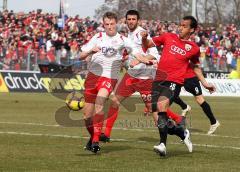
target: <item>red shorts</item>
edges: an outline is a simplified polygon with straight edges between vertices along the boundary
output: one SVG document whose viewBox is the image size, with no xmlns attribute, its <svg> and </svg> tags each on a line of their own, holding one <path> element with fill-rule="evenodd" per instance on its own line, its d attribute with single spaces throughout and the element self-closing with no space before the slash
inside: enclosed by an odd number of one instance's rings
<svg viewBox="0 0 240 172">
<path fill-rule="evenodd" d="M 85 86 L 84 96 L 85 100 L 85 102 L 90 103 L 95 103 L 95 102 L 98 92 L 101 88 L 105 88 L 108 92 L 110 94 L 115 86 L 117 82 L 117 79 L 113 79 L 100 76 L 98 76 L 90 72 L 89 72 L 86 78 L 84 86 Z"/>
<path fill-rule="evenodd" d="M 151 103 L 151 96 L 152 84 L 153 80 L 151 79 L 138 79 L 131 76 L 127 73 L 126 73 L 122 79 L 118 86 L 115 94 L 118 95 L 125 97 L 128 97 L 132 95 L 133 93 L 138 92 L 139 92 L 145 104 L 146 103 Z"/>
</svg>

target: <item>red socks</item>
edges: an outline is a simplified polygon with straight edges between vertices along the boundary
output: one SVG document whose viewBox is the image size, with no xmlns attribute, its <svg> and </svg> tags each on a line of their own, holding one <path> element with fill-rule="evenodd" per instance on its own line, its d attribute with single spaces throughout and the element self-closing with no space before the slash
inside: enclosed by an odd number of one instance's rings
<svg viewBox="0 0 240 172">
<path fill-rule="evenodd" d="M 116 108 L 110 107 L 108 114 L 108 117 L 106 121 L 105 135 L 108 137 L 110 137 L 113 126 L 115 121 L 116 121 L 118 114 L 119 108 Z"/>
<path fill-rule="evenodd" d="M 94 131 L 93 126 L 92 118 L 91 117 L 84 120 L 85 121 L 85 125 L 92 139 Z"/>
<path fill-rule="evenodd" d="M 99 142 L 99 138 L 101 134 L 104 121 L 104 114 L 96 114 L 93 118 L 89 118 L 85 120 L 85 124 L 88 131 L 91 136 L 92 140 L 92 142 Z M 115 121 L 116 121 L 118 114 L 119 108 L 116 108 L 110 107 L 108 114 L 108 117 L 106 121 L 105 135 L 108 137 L 110 137 L 113 126 Z M 180 123 L 183 117 L 173 112 L 169 109 L 167 109 L 167 116 L 172 119 L 177 123 Z"/>
<path fill-rule="evenodd" d="M 92 138 L 92 142 L 99 142 L 99 138 L 102 132 L 102 128 L 104 123 L 104 114 L 95 114 L 95 116 L 93 118 L 93 124 L 91 125 L 87 125 L 87 121 L 85 120 L 86 125 L 89 132 Z M 110 137 L 113 126 L 116 119 L 117 119 L 119 108 L 116 108 L 110 107 L 108 114 L 108 117 L 106 121 L 105 135 L 108 137 Z"/>
<path fill-rule="evenodd" d="M 182 119 L 182 116 L 179 115 L 171 111 L 169 107 L 167 110 L 167 116 L 173 120 L 177 123 L 180 123 Z"/>
<path fill-rule="evenodd" d="M 95 116 L 93 118 L 93 125 L 94 133 L 93 135 L 92 142 L 99 142 L 99 138 L 101 134 L 102 129 L 104 121 L 104 114 L 95 114 Z"/>
</svg>

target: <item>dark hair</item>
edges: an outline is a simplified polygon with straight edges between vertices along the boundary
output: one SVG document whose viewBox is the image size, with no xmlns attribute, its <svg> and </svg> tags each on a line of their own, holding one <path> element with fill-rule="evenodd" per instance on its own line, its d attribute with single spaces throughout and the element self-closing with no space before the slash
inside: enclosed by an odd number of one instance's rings
<svg viewBox="0 0 240 172">
<path fill-rule="evenodd" d="M 117 23 L 118 20 L 117 15 L 115 13 L 111 12 L 106 12 L 103 16 L 103 21 L 105 18 L 114 19 L 116 20 Z"/>
<path fill-rule="evenodd" d="M 197 29 L 198 25 L 198 23 L 196 19 L 192 16 L 186 16 L 182 18 L 184 19 L 182 20 L 190 20 L 191 22 L 190 27 L 194 29 L 195 31 Z"/>
<path fill-rule="evenodd" d="M 136 15 L 137 16 L 137 20 L 141 19 L 140 18 L 140 15 L 138 11 L 136 10 L 131 10 L 127 11 L 127 12 L 125 16 L 126 20 L 127 18 L 127 16 L 130 15 Z"/>
</svg>

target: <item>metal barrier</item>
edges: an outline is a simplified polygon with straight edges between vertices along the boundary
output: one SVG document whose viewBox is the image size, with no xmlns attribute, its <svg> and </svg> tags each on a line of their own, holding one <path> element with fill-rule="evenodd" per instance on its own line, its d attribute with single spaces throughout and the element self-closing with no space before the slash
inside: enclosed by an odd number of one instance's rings
<svg viewBox="0 0 240 172">
<path fill-rule="evenodd" d="M 74 53 L 70 51 L 65 52 L 61 52 L 61 50 L 51 50 L 47 52 L 43 49 L 37 49 L 27 48 L 29 49 L 18 48 L 14 50 L 9 50 L 2 48 L 2 50 L 0 54 L 0 70 L 15 70 L 20 71 L 18 70 L 29 71 L 39 71 L 38 64 L 41 63 L 41 64 L 46 63 L 55 63 L 63 65 L 73 65 L 74 68 L 83 68 L 85 69 L 87 65 L 86 61 L 83 61 L 79 59 L 78 60 L 79 52 L 74 52 Z"/>
<path fill-rule="evenodd" d="M 79 53 L 80 52 L 75 52 L 60 50 L 55 50 L 53 49 L 47 52 L 46 52 L 44 48 L 36 49 L 29 48 L 27 49 L 21 48 L 17 48 L 19 49 L 11 50 L 13 52 L 9 52 L 10 50 L 3 49 L 1 54 L 0 57 L 0 70 L 14 70 L 35 71 L 39 71 L 38 64 L 41 63 L 49 63 L 54 62 L 58 64 L 67 65 L 73 65 L 77 68 L 78 67 L 82 67 L 82 65 L 86 65 L 86 62 L 82 61 L 78 59 Z M 207 57 L 203 58 L 200 58 L 201 66 L 204 71 L 214 71 L 229 72 L 228 66 L 226 60 L 226 58 L 218 58 Z"/>
</svg>

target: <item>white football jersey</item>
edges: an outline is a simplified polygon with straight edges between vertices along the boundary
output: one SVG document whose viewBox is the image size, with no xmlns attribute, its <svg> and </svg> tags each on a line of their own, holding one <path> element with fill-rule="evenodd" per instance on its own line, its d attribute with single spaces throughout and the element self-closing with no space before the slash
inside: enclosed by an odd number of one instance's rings
<svg viewBox="0 0 240 172">
<path fill-rule="evenodd" d="M 128 35 L 128 37 L 134 45 L 132 45 L 136 48 L 135 50 L 136 52 L 146 56 L 147 55 L 152 55 L 158 62 L 160 58 L 160 56 L 156 47 L 149 48 L 145 54 L 142 48 L 142 38 L 140 33 L 143 31 L 145 31 L 142 27 L 138 26 L 133 32 L 129 32 Z M 128 68 L 128 74 L 132 76 L 133 77 L 141 79 L 151 79 L 155 78 L 156 69 L 151 65 L 147 65 L 143 63 L 140 63 L 132 68 Z M 129 63 L 134 59 L 136 58 L 132 56 L 129 56 L 128 64 Z"/>
<path fill-rule="evenodd" d="M 93 54 L 89 62 L 88 69 L 91 72 L 96 75 L 114 79 L 118 79 L 122 61 L 122 54 L 124 47 L 130 47 L 134 49 L 133 45 L 127 38 L 123 36 L 118 33 L 114 36 L 110 37 L 104 32 L 100 32 L 92 37 L 90 41 L 85 45 L 82 47 L 82 51 L 87 51 L 91 50 L 94 46 L 100 47 L 101 50 L 97 53 Z"/>
</svg>

